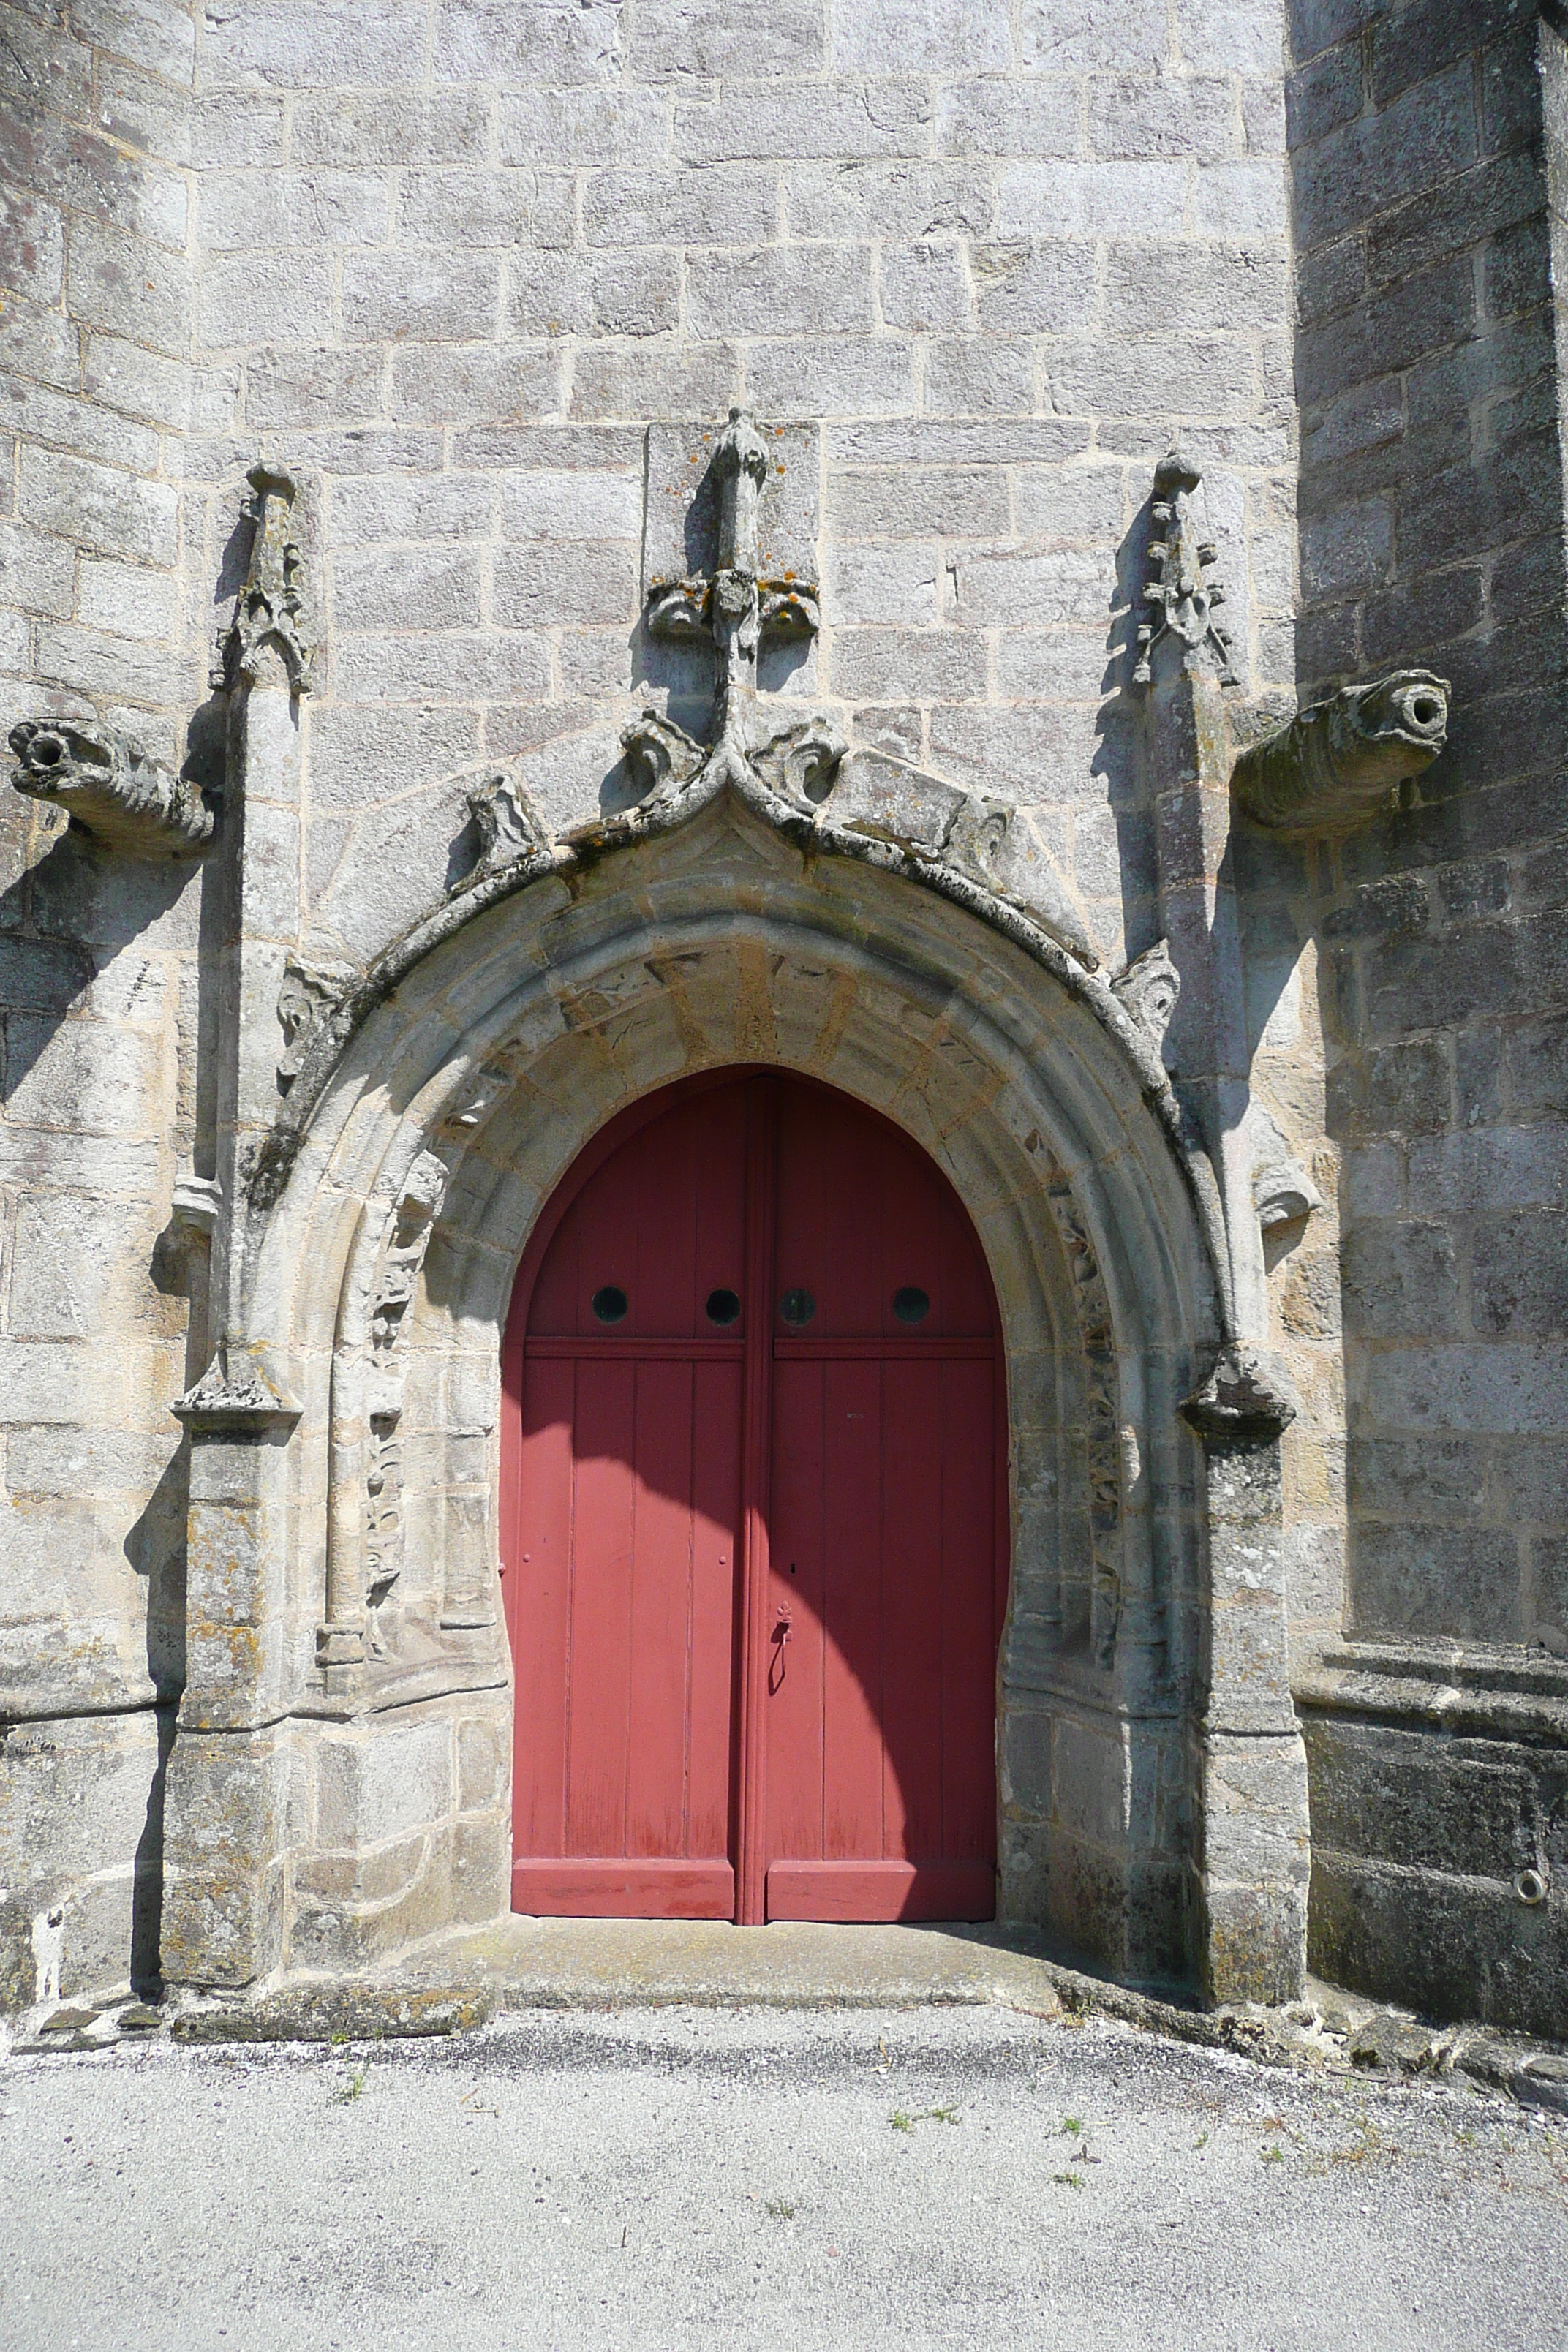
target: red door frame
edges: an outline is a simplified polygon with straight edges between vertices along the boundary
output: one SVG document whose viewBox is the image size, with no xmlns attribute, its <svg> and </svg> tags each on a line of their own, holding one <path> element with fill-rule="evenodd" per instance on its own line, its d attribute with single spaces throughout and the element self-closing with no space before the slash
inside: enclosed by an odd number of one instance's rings
<svg viewBox="0 0 1568 2352">
<path fill-rule="evenodd" d="M 755 1309 L 746 1317 L 743 1368 L 740 1583 L 739 1738 L 736 1743 L 736 1924 L 759 1927 L 766 1919 L 766 1701 L 770 1654 L 766 1621 L 769 1600 L 769 1480 L 774 1337 L 772 1316 Z M 501 1346 L 501 1527 L 515 1528 L 521 1500 L 516 1485 L 521 1456 L 525 1345 L 534 1285 L 563 1218 L 590 1179 L 637 1131 L 689 1097 L 716 1087 L 805 1075 L 756 1065 L 725 1066 L 658 1087 L 611 1118 L 584 1148 L 559 1179 L 539 1217 L 520 1262 Z M 773 1253 L 776 1181 L 776 1097 L 772 1087 L 757 1083 L 748 1088 L 746 1154 L 747 1297 L 762 1300 Z M 994 1621 L 998 1635 L 1005 1618 L 1010 1568 L 1005 1369 L 1001 1320 L 993 1286 L 995 1384 L 995 1523 Z M 503 1575 L 507 1567 L 505 1542 L 500 1547 Z"/>
</svg>

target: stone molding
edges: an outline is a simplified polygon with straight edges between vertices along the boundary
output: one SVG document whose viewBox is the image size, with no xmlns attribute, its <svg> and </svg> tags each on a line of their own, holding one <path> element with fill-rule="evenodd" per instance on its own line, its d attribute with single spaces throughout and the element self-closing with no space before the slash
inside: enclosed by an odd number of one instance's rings
<svg viewBox="0 0 1568 2352">
<path fill-rule="evenodd" d="M 212 840 L 216 818 L 196 786 L 152 756 L 135 736 L 102 722 L 43 719 L 19 721 L 7 739 L 18 761 L 11 779 L 17 792 L 58 807 L 104 845 L 135 856 L 183 857 L 202 855 Z"/>
<path fill-rule="evenodd" d="M 222 1347 L 195 1384 L 168 1408 L 193 1435 L 232 1435 L 263 1439 L 293 1432 L 302 1409 L 279 1394 L 254 1360 Z"/>
<path fill-rule="evenodd" d="M 1113 1317 L 1096 1252 L 1065 1169 L 1051 1154 L 1043 1171 L 1046 1192 L 1069 1270 L 1079 1349 L 1086 1374 L 1084 1444 L 1092 1559 L 1088 1636 L 1096 1664 L 1108 1672 L 1113 1665 L 1122 1612 L 1122 1494 L 1126 1434 L 1121 1426 Z"/>
<path fill-rule="evenodd" d="M 1430 1642 L 1382 1637 L 1337 1643 L 1292 1680 L 1296 1705 L 1321 1712 L 1416 1723 L 1458 1738 L 1568 1746 L 1568 1662 L 1543 1648 L 1522 1655 L 1519 1648 L 1474 1643 Z"/>
</svg>

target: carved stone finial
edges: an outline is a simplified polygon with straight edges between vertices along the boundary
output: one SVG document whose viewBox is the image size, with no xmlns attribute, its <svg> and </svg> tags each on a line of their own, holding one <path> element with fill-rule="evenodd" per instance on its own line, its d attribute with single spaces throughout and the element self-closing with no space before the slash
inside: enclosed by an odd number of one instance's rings
<svg viewBox="0 0 1568 2352">
<path fill-rule="evenodd" d="M 1129 963 L 1124 971 L 1110 982 L 1113 995 L 1142 1026 L 1157 1047 L 1162 1046 L 1181 993 L 1181 976 L 1170 954 L 1168 940 L 1162 939 Z"/>
<path fill-rule="evenodd" d="M 1181 1412 L 1194 1429 L 1205 1439 L 1261 1442 L 1278 1436 L 1295 1418 L 1297 1409 L 1283 1383 L 1255 1349 L 1233 1339 L 1222 1347 L 1207 1377 L 1180 1406 Z"/>
<path fill-rule="evenodd" d="M 9 742 L 19 761 L 11 780 L 18 792 L 59 806 L 91 835 L 111 847 L 140 856 L 182 856 L 200 853 L 211 840 L 216 820 L 196 787 L 150 755 L 135 737 L 102 723 L 22 720 L 10 730 Z"/>
<path fill-rule="evenodd" d="M 297 486 L 288 473 L 258 464 L 247 476 L 254 495 L 248 505 L 256 524 L 247 580 L 238 599 L 233 622 L 218 637 L 210 683 L 215 691 L 228 688 L 241 677 L 254 683 L 264 672 L 264 652 L 270 647 L 280 662 L 291 692 L 300 695 L 310 689 L 312 652 L 302 579 L 302 553 L 291 529 Z"/>
<path fill-rule="evenodd" d="M 1258 825 L 1287 832 L 1347 828 L 1375 816 L 1398 782 L 1420 773 L 1443 749 L 1447 736 L 1448 682 L 1424 669 L 1408 669 L 1364 685 L 1343 688 L 1333 698 L 1306 709 L 1241 752 L 1231 775 L 1232 793 L 1237 806 Z"/>
<path fill-rule="evenodd" d="M 356 975 L 353 966 L 336 963 L 311 965 L 291 956 L 286 960 L 277 1006 L 277 1016 L 284 1034 L 285 1048 L 276 1066 L 279 1092 L 289 1091 L 318 1032 Z"/>
<path fill-rule="evenodd" d="M 763 575 L 761 535 L 762 500 L 771 465 L 769 448 L 750 411 L 734 407 L 715 443 L 710 469 L 719 493 L 711 572 L 655 583 L 648 594 L 646 623 L 650 635 L 675 642 L 710 638 L 719 656 L 720 672 L 713 738 L 714 752 L 726 745 L 736 758 L 747 752 L 746 709 L 755 696 L 758 651 L 767 637 L 810 636 L 819 628 L 816 583 L 791 575 L 774 578 Z"/>
<path fill-rule="evenodd" d="M 768 454 L 751 411 L 731 406 L 728 424 L 715 446 L 714 465 L 721 483 L 721 509 L 717 554 L 719 570 L 737 570 L 754 580 L 759 570 L 758 502 L 768 470 Z"/>
<path fill-rule="evenodd" d="M 1218 551 L 1208 537 L 1200 474 L 1174 449 L 1157 467 L 1151 516 L 1159 535 L 1151 538 L 1148 549 L 1152 572 L 1143 592 L 1150 614 L 1137 627 L 1138 657 L 1132 681 L 1142 687 L 1152 683 L 1152 656 L 1163 639 L 1173 635 L 1193 655 L 1207 648 L 1218 663 L 1221 684 L 1235 684 L 1228 635 L 1214 614 L 1226 599 L 1224 588 L 1212 573 Z"/>
</svg>

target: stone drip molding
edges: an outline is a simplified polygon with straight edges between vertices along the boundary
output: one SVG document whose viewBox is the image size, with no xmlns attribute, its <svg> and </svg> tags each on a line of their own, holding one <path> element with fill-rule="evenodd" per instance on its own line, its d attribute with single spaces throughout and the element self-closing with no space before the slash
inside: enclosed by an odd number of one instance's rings
<svg viewBox="0 0 1568 2352">
<path fill-rule="evenodd" d="M 174 858 L 199 856 L 210 845 L 216 816 L 195 784 L 152 756 L 135 736 L 104 723 L 44 719 L 23 720 L 12 728 L 8 740 L 18 762 L 11 780 L 17 792 L 58 808 L 103 845 L 131 856 Z"/>
<path fill-rule="evenodd" d="M 1193 1143 L 1158 1045 L 1180 982 L 1163 947 L 1112 983 L 1099 973 L 1086 928 L 1033 817 L 1009 804 L 989 802 L 882 752 L 850 747 L 831 719 L 814 713 L 782 727 L 768 724 L 756 688 L 756 653 L 771 629 L 807 635 L 817 625 L 815 586 L 801 578 L 774 582 L 760 565 L 758 509 L 766 445 L 749 415 L 736 411 L 717 439 L 711 467 L 718 495 L 717 558 L 712 572 L 650 586 L 649 629 L 686 640 L 710 635 L 719 657 L 713 722 L 706 745 L 651 709 L 631 722 L 622 736 L 628 771 L 640 793 L 633 804 L 553 835 L 512 769 L 492 770 L 468 793 L 482 851 L 472 871 L 337 993 L 313 985 L 289 1041 L 288 1096 L 248 1162 L 243 1251 L 253 1271 L 269 1213 L 281 1196 L 304 1135 L 351 1039 L 417 964 L 489 908 L 552 877 L 572 886 L 608 858 L 675 835 L 726 794 L 793 845 L 805 862 L 841 856 L 900 877 L 962 908 L 1011 941 L 1090 1013 L 1118 1048 L 1179 1170 L 1206 1248 L 1217 1306 L 1218 1370 L 1229 1381 L 1225 1395 L 1245 1389 L 1248 1358 L 1237 1331 L 1219 1192 L 1206 1153 Z M 457 1144 L 509 1081 L 481 1079 L 473 1106 L 443 1122 L 443 1136 Z M 1256 1397 L 1246 1417 L 1216 1400 L 1212 1412 L 1233 1435 L 1256 1431 Z"/>
<path fill-rule="evenodd" d="M 1110 982 L 1080 962 L 1039 919 L 942 856 L 940 820 L 921 839 L 910 826 L 905 839 L 839 820 L 838 789 L 853 813 L 863 788 L 905 782 L 930 783 L 947 804 L 964 798 L 952 787 L 873 752 L 840 754 L 834 789 L 816 806 L 774 789 L 756 757 L 717 772 L 709 762 L 670 791 L 656 791 L 637 805 L 551 838 L 514 777 L 497 774 L 477 790 L 508 809 L 496 826 L 500 855 L 487 854 L 440 905 L 413 924 L 323 1009 L 298 1062 L 288 1096 L 249 1164 L 246 1256 L 253 1265 L 267 1218 L 281 1196 L 310 1119 L 351 1041 L 373 1013 L 424 959 L 489 909 L 553 877 L 570 884 L 614 856 L 676 835 L 727 793 L 793 845 L 805 860 L 841 856 L 903 878 L 973 915 L 1017 946 L 1089 1012 L 1114 1042 L 1179 1167 L 1208 1250 L 1224 1353 L 1236 1349 L 1223 1224 L 1216 1185 L 1205 1154 L 1193 1144 L 1152 1027 L 1117 996 Z M 477 1125 L 508 1080 L 502 1072 L 446 1125 L 458 1129 Z M 665 721 L 636 721 L 630 732 Z M 805 730 L 789 730 L 793 745 Z"/>
</svg>

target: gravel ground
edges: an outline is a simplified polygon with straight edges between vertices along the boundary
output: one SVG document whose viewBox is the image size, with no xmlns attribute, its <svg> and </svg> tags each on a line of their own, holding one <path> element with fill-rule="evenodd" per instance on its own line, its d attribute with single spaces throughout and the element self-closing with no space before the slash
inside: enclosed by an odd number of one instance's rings
<svg viewBox="0 0 1568 2352">
<path fill-rule="evenodd" d="M 190 2050 L 167 2045 L 10 2062 L 0 2072 L 5 2226 L 0 2237 L 0 2344 L 37 2352 L 268 2352 L 398 2347 L 823 2347 L 1050 2346 L 1103 2352 L 1257 2347 L 1561 2347 L 1568 2263 L 1568 2128 L 1460 2087 L 1394 2088 L 1357 2078 L 1307 2078 L 1099 2022 L 1045 2021 L 992 2008 L 879 2012 L 657 2011 L 517 2016 L 458 2042 Z"/>
</svg>

